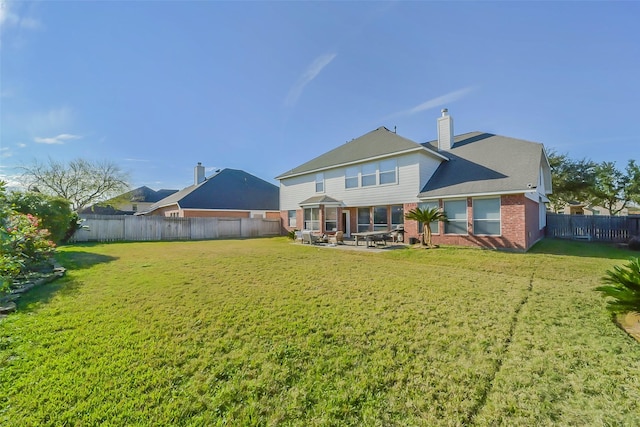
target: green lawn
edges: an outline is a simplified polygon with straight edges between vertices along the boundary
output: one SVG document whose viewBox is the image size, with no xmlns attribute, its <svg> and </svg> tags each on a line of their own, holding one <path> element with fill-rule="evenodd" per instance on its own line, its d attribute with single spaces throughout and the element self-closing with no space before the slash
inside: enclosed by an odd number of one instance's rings
<svg viewBox="0 0 640 427">
<path fill-rule="evenodd" d="M 61 248 L 59 259 L 69 270 L 66 278 L 31 292 L 19 305 L 19 312 L 0 322 L 0 426 L 55 425 L 403 425 L 640 425 L 640 345 L 613 324 L 602 297 L 594 290 L 606 270 L 627 260 L 633 253 L 589 243 L 544 241 L 526 255 L 455 247 L 432 250 L 394 250 L 382 253 L 345 251 L 292 244 L 283 238 L 249 240 L 81 245 Z"/>
</svg>

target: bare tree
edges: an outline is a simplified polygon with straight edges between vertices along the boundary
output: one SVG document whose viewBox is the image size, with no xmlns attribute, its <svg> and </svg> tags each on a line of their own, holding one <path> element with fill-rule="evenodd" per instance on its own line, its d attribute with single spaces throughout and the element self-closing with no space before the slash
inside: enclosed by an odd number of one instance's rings
<svg viewBox="0 0 640 427">
<path fill-rule="evenodd" d="M 62 197 L 70 201 L 73 209 L 78 211 L 92 204 L 120 194 L 129 189 L 128 174 L 114 163 L 109 161 L 92 161 L 84 159 L 78 159 L 72 160 L 67 163 L 56 161 L 50 158 L 46 163 L 35 161 L 31 166 L 23 167 L 23 179 L 28 187 L 46 194 Z"/>
</svg>

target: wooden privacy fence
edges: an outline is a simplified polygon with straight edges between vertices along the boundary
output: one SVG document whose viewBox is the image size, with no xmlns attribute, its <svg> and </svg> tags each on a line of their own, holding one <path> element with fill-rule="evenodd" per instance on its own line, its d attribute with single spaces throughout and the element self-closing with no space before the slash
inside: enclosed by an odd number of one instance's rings
<svg viewBox="0 0 640 427">
<path fill-rule="evenodd" d="M 640 234 L 640 216 L 636 215 L 628 216 L 575 215 L 552 214 L 548 212 L 547 216 L 546 237 L 568 238 L 612 242 L 625 242 L 630 238 Z"/>
<path fill-rule="evenodd" d="M 122 216 L 108 215 L 81 215 L 85 228 L 77 231 L 70 241 L 75 242 L 97 241 L 101 242 L 116 241 L 149 241 L 172 240 L 195 240 L 248 237 L 259 237 L 280 235 L 281 225 L 279 219 L 231 218 L 176 218 L 157 216 L 138 216 L 126 215 Z"/>
</svg>

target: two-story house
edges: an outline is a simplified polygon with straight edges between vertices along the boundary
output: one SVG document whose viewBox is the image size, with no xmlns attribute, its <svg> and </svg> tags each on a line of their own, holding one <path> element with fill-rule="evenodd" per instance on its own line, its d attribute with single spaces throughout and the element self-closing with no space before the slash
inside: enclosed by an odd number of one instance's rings
<svg viewBox="0 0 640 427">
<path fill-rule="evenodd" d="M 303 229 L 325 232 L 341 230 L 348 236 L 354 232 L 390 229 L 403 223 L 406 238 L 420 236 L 422 224 L 404 219 L 404 214 L 415 207 L 439 207 L 448 215 L 448 221 L 432 224 L 434 243 L 526 250 L 543 237 L 546 223 L 546 195 L 551 193 L 551 176 L 549 164 L 542 144 L 487 133 L 475 132 L 454 136 L 452 119 L 445 108 L 437 122 L 438 140 L 420 144 L 381 127 L 276 177 L 280 182 L 280 211 L 285 229 Z"/>
</svg>

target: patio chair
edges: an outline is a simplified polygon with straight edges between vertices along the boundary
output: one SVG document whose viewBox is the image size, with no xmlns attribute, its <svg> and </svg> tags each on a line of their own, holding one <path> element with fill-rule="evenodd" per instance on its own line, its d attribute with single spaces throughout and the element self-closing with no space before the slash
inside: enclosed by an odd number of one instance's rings
<svg viewBox="0 0 640 427">
<path fill-rule="evenodd" d="M 304 230 L 303 232 L 302 230 L 302 243 L 317 244 L 321 242 L 323 238 L 320 236 L 313 234 L 312 231 L 308 230 Z"/>
<path fill-rule="evenodd" d="M 329 242 L 335 244 L 344 244 L 344 233 L 341 231 L 337 231 L 334 235 L 329 238 Z"/>
</svg>

